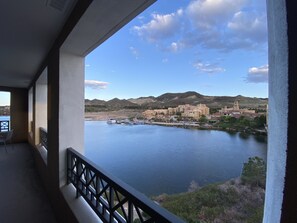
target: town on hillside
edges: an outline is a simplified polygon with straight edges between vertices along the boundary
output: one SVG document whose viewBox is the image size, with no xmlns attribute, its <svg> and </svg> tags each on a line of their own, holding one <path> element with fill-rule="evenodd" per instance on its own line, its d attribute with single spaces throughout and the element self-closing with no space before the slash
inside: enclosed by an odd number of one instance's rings
<svg viewBox="0 0 297 223">
<path fill-rule="evenodd" d="M 145 119 L 149 120 L 170 121 L 188 120 L 198 121 L 202 118 L 211 121 L 209 122 L 219 120 L 223 116 L 232 117 L 237 119 L 241 117 L 252 119 L 261 116 L 267 116 L 267 108 L 262 112 L 257 112 L 254 109 L 240 108 L 238 101 L 235 101 L 233 107 L 229 107 L 225 106 L 216 112 L 210 115 L 210 109 L 204 104 L 199 104 L 195 106 L 187 104 L 185 105 L 180 105 L 174 108 L 160 109 L 147 110 L 142 113 Z"/>
<path fill-rule="evenodd" d="M 205 104 L 192 105 L 188 104 L 180 105 L 173 107 L 158 109 L 150 109 L 143 111 L 141 116 L 128 119 L 112 119 L 108 120 L 108 124 L 149 124 L 190 128 L 211 129 L 215 129 L 248 133 L 266 135 L 267 133 L 267 106 L 259 111 L 259 110 L 244 108 L 240 108 L 238 100 L 233 103 L 233 107 L 229 107 L 225 106 L 210 114 L 210 108 Z"/>
<path fill-rule="evenodd" d="M 10 106 L 0 106 L 0 116 L 9 116 L 10 114 Z"/>
</svg>

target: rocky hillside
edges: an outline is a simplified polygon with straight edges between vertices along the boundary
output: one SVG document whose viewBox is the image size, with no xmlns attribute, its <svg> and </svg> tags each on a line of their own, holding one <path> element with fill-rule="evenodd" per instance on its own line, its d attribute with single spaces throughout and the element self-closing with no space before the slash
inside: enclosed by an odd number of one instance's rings
<svg viewBox="0 0 297 223">
<path fill-rule="evenodd" d="M 233 106 L 234 101 L 237 100 L 239 101 L 240 107 L 253 108 L 264 108 L 268 102 L 268 98 L 259 98 L 245 97 L 240 95 L 236 96 L 206 96 L 193 91 L 181 93 L 166 93 L 157 97 L 150 96 L 148 97 L 142 97 L 134 99 L 132 98 L 127 100 L 115 98 L 111 100 L 107 101 L 99 100 L 98 99 L 90 100 L 86 99 L 85 103 L 86 111 L 102 111 L 124 109 L 147 109 L 162 108 L 175 107 L 179 105 L 186 104 L 196 105 L 200 103 L 205 104 L 211 108 L 220 108 L 224 106 L 228 106 L 229 107 Z"/>
</svg>

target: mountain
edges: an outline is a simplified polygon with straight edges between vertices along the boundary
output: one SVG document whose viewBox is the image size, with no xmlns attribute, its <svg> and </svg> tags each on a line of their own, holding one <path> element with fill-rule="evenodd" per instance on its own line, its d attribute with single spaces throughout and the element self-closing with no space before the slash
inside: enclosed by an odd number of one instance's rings
<svg viewBox="0 0 297 223">
<path fill-rule="evenodd" d="M 164 101 L 162 102 L 177 100 L 192 100 L 196 99 L 201 98 L 204 96 L 196 92 L 190 91 L 189 92 L 181 93 L 166 93 L 162 95 L 157 97 L 156 99 L 159 101 Z"/>
<path fill-rule="evenodd" d="M 111 100 L 107 101 L 99 100 L 98 99 L 90 100 L 86 99 L 85 102 L 86 107 L 86 111 L 90 110 L 94 111 L 107 110 L 130 109 L 150 109 L 161 108 L 176 107 L 179 105 L 187 104 L 196 105 L 200 103 L 205 104 L 211 108 L 221 108 L 225 106 L 229 107 L 233 106 L 234 101 L 239 101 L 240 107 L 251 108 L 262 108 L 266 106 L 268 102 L 268 98 L 263 98 L 247 97 L 239 95 L 237 96 L 206 96 L 193 91 L 190 91 L 182 93 L 166 93 L 156 97 L 151 96 L 147 97 L 142 97 L 134 99 L 132 98 L 127 100 L 115 98 Z"/>
<path fill-rule="evenodd" d="M 152 103 L 156 101 L 155 97 L 151 96 L 147 97 L 142 97 L 135 99 L 128 99 L 128 101 L 129 101 L 136 104 L 141 105 L 149 103 Z"/>
<path fill-rule="evenodd" d="M 93 100 L 85 99 L 85 105 L 98 105 L 105 106 L 106 102 L 107 101 L 95 99 Z"/>
<path fill-rule="evenodd" d="M 106 102 L 106 106 L 109 108 L 113 108 L 117 109 L 118 107 L 118 109 L 123 108 L 137 108 L 138 106 L 138 105 L 129 101 L 125 99 L 121 99 L 123 100 L 116 98 L 113 99 Z"/>
<path fill-rule="evenodd" d="M 123 100 L 116 98 L 107 101 L 95 99 L 91 100 L 87 99 L 85 99 L 85 111 L 88 112 L 109 111 L 123 109 L 138 109 L 139 107 L 139 105 L 131 102 L 127 100 L 123 99 Z"/>
</svg>

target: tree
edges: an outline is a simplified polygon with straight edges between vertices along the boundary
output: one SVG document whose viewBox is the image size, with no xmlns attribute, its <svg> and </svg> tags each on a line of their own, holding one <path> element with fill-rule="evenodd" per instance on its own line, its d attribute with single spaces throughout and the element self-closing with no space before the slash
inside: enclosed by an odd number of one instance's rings
<svg viewBox="0 0 297 223">
<path fill-rule="evenodd" d="M 266 123 L 266 116 L 262 115 L 258 117 L 253 118 L 255 119 L 254 120 L 256 127 L 260 127 L 264 128 L 264 126 Z"/>
<path fill-rule="evenodd" d="M 247 163 L 244 163 L 244 164 L 241 177 L 242 182 L 245 183 L 249 184 L 252 186 L 259 186 L 263 188 L 265 188 L 266 176 L 266 165 L 265 161 L 261 158 L 257 157 L 250 157 Z"/>
<path fill-rule="evenodd" d="M 199 118 L 199 122 L 203 123 L 207 122 L 207 119 L 205 115 L 203 115 Z"/>
</svg>

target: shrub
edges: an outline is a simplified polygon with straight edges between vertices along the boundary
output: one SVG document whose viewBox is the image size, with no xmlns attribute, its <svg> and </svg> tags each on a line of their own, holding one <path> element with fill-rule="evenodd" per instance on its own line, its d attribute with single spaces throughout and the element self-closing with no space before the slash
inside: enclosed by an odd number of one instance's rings
<svg viewBox="0 0 297 223">
<path fill-rule="evenodd" d="M 266 176 L 266 164 L 264 160 L 258 157 L 253 157 L 249 158 L 248 162 L 244 164 L 242 172 L 241 179 L 244 184 L 249 184 L 252 186 L 259 186 L 263 188 L 265 188 Z"/>
</svg>

